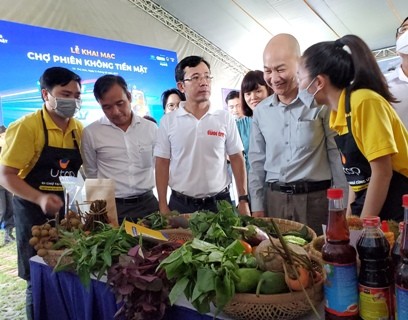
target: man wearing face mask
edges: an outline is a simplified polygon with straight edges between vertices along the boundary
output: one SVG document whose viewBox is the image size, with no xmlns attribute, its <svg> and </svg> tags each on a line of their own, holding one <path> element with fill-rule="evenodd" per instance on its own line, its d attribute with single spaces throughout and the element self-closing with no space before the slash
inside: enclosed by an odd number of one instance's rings
<svg viewBox="0 0 408 320">
<path fill-rule="evenodd" d="M 272 38 L 265 48 L 263 57 L 265 82 L 273 89 L 274 94 L 260 102 L 254 111 L 250 140 L 249 153 L 250 168 L 249 175 L 249 186 L 251 201 L 251 207 L 254 216 L 268 216 L 298 221 L 307 225 L 314 229 L 317 234 L 322 234 L 322 224 L 327 224 L 328 204 L 325 191 L 334 185 L 347 192 L 348 188 L 342 169 L 338 150 L 334 140 L 335 133 L 329 129 L 329 110 L 324 106 L 317 106 L 313 98 L 315 96 L 307 92 L 312 84 L 305 90 L 299 91 L 297 75 L 297 68 L 300 55 L 300 50 L 298 42 L 291 34 L 279 34 Z"/>
<path fill-rule="evenodd" d="M 82 130 L 82 124 L 77 120 L 72 118 L 76 111 L 80 109 L 81 80 L 78 75 L 67 69 L 60 67 L 53 67 L 46 70 L 40 78 L 41 95 L 44 102 L 42 109 L 18 119 L 9 126 L 6 132 L 5 143 L 1 151 L 0 166 L 0 185 L 14 194 L 13 203 L 18 255 L 18 275 L 27 281 L 26 302 L 27 319 L 33 319 L 32 296 L 30 278 L 29 259 L 37 253 L 28 243 L 31 236 L 31 229 L 33 225 L 40 225 L 55 217 L 58 212 L 61 218 L 64 214 L 63 189 L 59 180 L 59 176 L 66 175 L 76 176 L 82 163 L 79 147 Z"/>
<path fill-rule="evenodd" d="M 401 58 L 401 63 L 387 78 L 389 88 L 394 97 L 401 102 L 393 103 L 393 107 L 401 119 L 407 129 L 408 127 L 408 16 L 403 22 L 400 27 L 397 28 L 396 37 L 396 50 Z"/>
</svg>

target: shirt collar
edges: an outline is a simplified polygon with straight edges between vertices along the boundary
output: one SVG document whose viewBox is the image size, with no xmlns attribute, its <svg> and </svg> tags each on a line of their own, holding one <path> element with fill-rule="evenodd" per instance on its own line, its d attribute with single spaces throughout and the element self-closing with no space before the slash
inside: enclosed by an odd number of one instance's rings
<svg viewBox="0 0 408 320">
<path fill-rule="evenodd" d="M 132 119 L 131 122 L 130 127 L 132 127 L 141 122 L 141 117 L 137 116 L 133 110 L 131 110 L 132 115 Z M 101 124 L 105 125 L 109 125 L 114 127 L 118 127 L 110 121 L 105 114 L 100 120 Z"/>
<path fill-rule="evenodd" d="M 44 103 L 43 108 L 43 115 L 44 121 L 48 130 L 50 129 L 54 129 L 61 130 L 55 123 L 52 119 Z M 71 118 L 68 123 L 68 124 L 67 128 L 65 132 L 70 132 L 77 129 L 76 120 L 75 122 L 74 118 Z"/>
<path fill-rule="evenodd" d="M 344 88 L 340 96 L 338 103 L 337 111 L 333 110 L 331 110 L 329 123 L 330 128 L 334 130 L 339 133 L 343 133 L 345 127 L 346 128 L 347 128 L 347 124 L 345 108 L 345 103 L 346 93 L 345 95 L 346 90 Z M 350 94 L 350 98 L 351 100 L 351 96 Z"/>
<path fill-rule="evenodd" d="M 275 93 L 271 96 L 267 98 L 266 102 L 268 103 L 270 107 L 274 107 L 281 106 L 285 107 L 290 105 L 294 105 L 299 103 L 306 106 L 310 108 L 312 107 L 316 107 L 317 106 L 314 102 L 314 97 L 305 90 L 300 90 L 299 89 L 298 94 L 294 100 L 287 105 L 280 102 L 278 98 L 278 95 Z"/>
<path fill-rule="evenodd" d="M 191 114 L 185 110 L 186 101 L 181 101 L 177 110 L 176 110 L 172 112 L 177 112 L 176 116 L 179 117 L 189 115 Z M 215 114 L 213 113 L 217 110 L 215 108 L 210 105 L 210 107 L 209 109 L 204 116 L 208 114 Z"/>
</svg>

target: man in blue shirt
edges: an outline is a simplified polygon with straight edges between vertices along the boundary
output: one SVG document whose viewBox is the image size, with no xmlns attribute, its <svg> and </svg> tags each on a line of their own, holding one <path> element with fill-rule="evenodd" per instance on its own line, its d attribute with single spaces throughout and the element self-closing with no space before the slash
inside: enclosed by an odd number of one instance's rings
<svg viewBox="0 0 408 320">
<path fill-rule="evenodd" d="M 251 207 L 254 216 L 270 216 L 298 221 L 307 225 L 314 229 L 318 234 L 322 233 L 321 225 L 327 223 L 328 204 L 325 191 L 333 185 L 340 187 L 347 191 L 348 187 L 343 173 L 338 150 L 334 140 L 335 133 L 329 129 L 329 109 L 324 106 L 317 106 L 312 95 L 308 94 L 306 90 L 298 91 L 297 67 L 300 56 L 300 50 L 298 42 L 291 34 L 279 34 L 271 39 L 265 49 L 263 58 L 264 62 L 264 76 L 266 83 L 273 89 L 274 94 L 261 102 L 254 111 L 249 151 L 250 170 L 249 175 L 249 186 L 251 201 Z"/>
</svg>

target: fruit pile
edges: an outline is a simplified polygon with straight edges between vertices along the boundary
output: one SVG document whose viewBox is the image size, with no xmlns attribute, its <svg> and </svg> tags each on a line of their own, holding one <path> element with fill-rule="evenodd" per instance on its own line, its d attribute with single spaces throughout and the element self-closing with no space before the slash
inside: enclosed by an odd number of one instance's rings
<svg viewBox="0 0 408 320">
<path fill-rule="evenodd" d="M 59 229 L 67 231 L 72 231 L 76 229 L 80 229 L 84 226 L 81 221 L 81 217 L 73 211 L 69 211 L 66 217 L 60 221 L 58 226 L 52 226 L 56 224 L 54 220 L 52 220 L 42 225 L 34 225 L 31 230 L 32 236 L 29 241 L 29 244 L 34 247 L 37 252 L 38 256 L 43 257 L 47 255 L 49 250 L 53 248 L 54 244 L 58 241 L 59 237 Z"/>
</svg>

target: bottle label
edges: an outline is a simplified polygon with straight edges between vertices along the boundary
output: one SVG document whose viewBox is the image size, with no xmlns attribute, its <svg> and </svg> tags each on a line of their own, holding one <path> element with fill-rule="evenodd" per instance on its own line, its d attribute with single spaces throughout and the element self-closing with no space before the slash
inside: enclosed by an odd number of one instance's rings
<svg viewBox="0 0 408 320">
<path fill-rule="evenodd" d="M 365 320 L 388 320 L 391 316 L 391 292 L 390 287 L 377 288 L 373 288 L 369 287 L 359 284 L 359 296 L 360 300 L 359 303 L 360 317 Z"/>
<path fill-rule="evenodd" d="M 325 305 L 325 309 L 328 313 L 339 316 L 352 316 L 358 314 L 358 285 L 356 264 L 340 265 L 325 262 L 324 269 L 326 273 L 326 279 L 324 285 Z"/>
<path fill-rule="evenodd" d="M 408 290 L 403 288 L 399 286 L 396 286 L 396 309 L 398 317 L 398 319 L 408 319 Z"/>
</svg>

